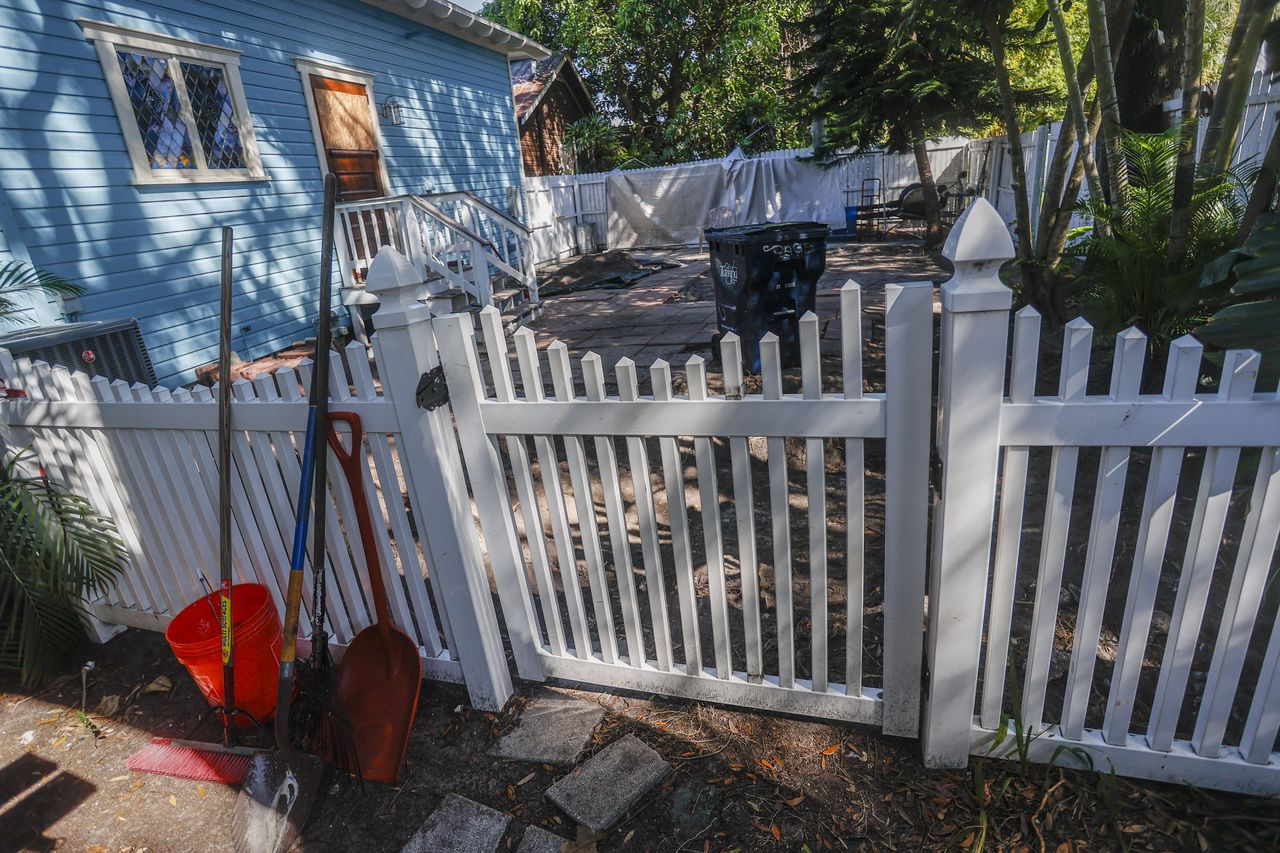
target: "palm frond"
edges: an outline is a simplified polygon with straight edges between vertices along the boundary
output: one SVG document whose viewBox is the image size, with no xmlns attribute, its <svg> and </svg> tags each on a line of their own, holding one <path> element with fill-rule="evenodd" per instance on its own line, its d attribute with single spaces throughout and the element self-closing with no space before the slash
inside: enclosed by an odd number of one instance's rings
<svg viewBox="0 0 1280 853">
<path fill-rule="evenodd" d="M 48 675 L 76 643 L 82 631 L 79 617 L 84 599 L 106 592 L 120 577 L 128 555 L 112 521 L 94 510 L 88 501 L 41 477 L 28 476 L 22 472 L 29 455 L 17 452 L 0 463 L 0 667 L 17 669 L 25 682 L 34 682 Z"/>
<path fill-rule="evenodd" d="M 84 291 L 83 287 L 57 274 L 23 261 L 11 260 L 0 264 L 0 320 L 21 320 L 22 305 L 15 297 L 22 294 L 38 291 L 48 296 L 77 297 L 83 295 Z"/>
</svg>

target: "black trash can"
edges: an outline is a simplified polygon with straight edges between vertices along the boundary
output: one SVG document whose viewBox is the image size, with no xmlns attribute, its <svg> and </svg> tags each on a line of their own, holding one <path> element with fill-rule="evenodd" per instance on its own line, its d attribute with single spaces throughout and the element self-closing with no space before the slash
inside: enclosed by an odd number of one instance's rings
<svg viewBox="0 0 1280 853">
<path fill-rule="evenodd" d="M 825 254 L 829 225 L 815 222 L 784 222 L 759 224 L 706 230 L 720 335 L 730 331 L 740 336 L 744 369 L 757 374 L 761 366 L 759 342 L 766 333 L 773 331 L 780 339 L 780 354 L 784 367 L 799 364 L 798 320 L 808 311 L 814 310 L 817 283 L 825 268 Z"/>
</svg>

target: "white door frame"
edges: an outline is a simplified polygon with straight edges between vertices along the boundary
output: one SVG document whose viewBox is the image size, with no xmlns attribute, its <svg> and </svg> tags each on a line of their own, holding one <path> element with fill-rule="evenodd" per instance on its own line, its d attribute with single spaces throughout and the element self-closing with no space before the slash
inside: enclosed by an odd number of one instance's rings
<svg viewBox="0 0 1280 853">
<path fill-rule="evenodd" d="M 392 194 L 392 188 L 387 169 L 385 144 L 382 136 L 373 85 L 373 74 L 342 66 L 302 57 L 295 57 L 294 62 L 300 76 L 318 159 L 322 176 L 328 169 L 327 156 L 310 79 L 311 75 L 362 85 L 366 93 L 378 156 L 379 171 L 385 193 Z"/>
</svg>

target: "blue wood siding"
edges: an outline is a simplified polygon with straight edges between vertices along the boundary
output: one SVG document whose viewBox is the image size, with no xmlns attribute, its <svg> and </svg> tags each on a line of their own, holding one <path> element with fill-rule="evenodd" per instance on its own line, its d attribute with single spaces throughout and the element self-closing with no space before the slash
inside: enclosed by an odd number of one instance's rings
<svg viewBox="0 0 1280 853">
<path fill-rule="evenodd" d="M 185 0 L 180 5 L 127 0 L 0 0 L 0 178 L 33 261 L 85 285 L 80 320 L 138 317 L 159 375 L 167 381 L 190 381 L 193 367 L 215 358 L 219 229 L 230 224 L 236 231 L 236 327 L 253 327 L 234 344 L 246 358 L 263 355 L 307 335 L 315 310 L 311 294 L 318 275 L 321 172 L 295 56 L 369 72 L 378 103 L 393 95 L 404 105 L 404 126 L 380 123 L 392 193 L 470 190 L 505 208 L 507 188 L 520 183 L 519 149 L 505 56 L 353 0 Z M 241 50 L 241 73 L 268 182 L 181 185 L 136 185 L 124 140 L 93 44 L 84 38 L 78 17 Z"/>
</svg>

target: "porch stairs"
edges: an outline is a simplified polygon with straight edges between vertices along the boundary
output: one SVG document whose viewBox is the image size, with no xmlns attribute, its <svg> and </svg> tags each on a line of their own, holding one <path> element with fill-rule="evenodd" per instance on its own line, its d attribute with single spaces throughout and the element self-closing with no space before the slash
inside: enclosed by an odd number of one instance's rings
<svg viewBox="0 0 1280 853">
<path fill-rule="evenodd" d="M 537 317 L 541 310 L 529 230 L 519 221 L 469 191 L 423 195 L 405 195 L 338 204 L 337 213 L 342 235 L 338 241 L 345 303 L 349 305 L 361 303 L 364 279 L 372 259 L 383 245 L 391 245 L 408 258 L 427 284 L 428 294 L 424 301 L 435 314 L 477 312 L 492 304 L 502 313 L 504 327 L 514 328 Z"/>
</svg>

